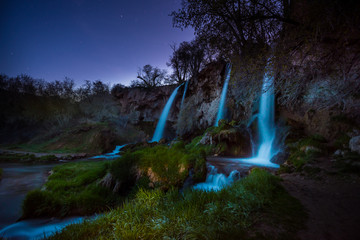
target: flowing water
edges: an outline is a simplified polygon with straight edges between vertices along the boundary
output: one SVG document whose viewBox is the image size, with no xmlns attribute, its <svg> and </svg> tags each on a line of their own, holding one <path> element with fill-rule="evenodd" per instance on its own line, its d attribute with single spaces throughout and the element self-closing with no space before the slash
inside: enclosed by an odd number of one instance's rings
<svg viewBox="0 0 360 240">
<path fill-rule="evenodd" d="M 238 159 L 227 159 L 228 161 L 237 162 L 240 164 L 253 165 L 272 168 L 279 168 L 279 165 L 271 162 L 271 159 L 277 152 L 273 145 L 276 136 L 275 127 L 275 106 L 274 97 L 273 78 L 265 73 L 263 81 L 262 93 L 260 101 L 260 105 L 259 112 L 257 116 L 258 122 L 259 146 L 256 153 L 252 158 Z M 216 167 L 212 166 L 212 168 L 208 174 L 205 182 L 197 184 L 192 188 L 210 191 L 217 191 L 233 182 L 238 172 L 237 169 L 231 172 L 228 177 L 221 173 L 217 173 Z"/>
<path fill-rule="evenodd" d="M 122 148 L 126 146 L 128 144 L 123 144 L 125 145 L 117 146 L 116 147 L 113 151 L 114 152 L 103 154 L 104 155 L 100 155 L 92 157 L 92 159 L 104 158 L 107 159 L 112 159 L 120 157 L 120 154 L 119 154 Z"/>
<path fill-rule="evenodd" d="M 163 110 L 157 125 L 152 139 L 150 142 L 158 142 L 163 136 L 163 134 L 168 116 L 171 109 L 171 107 L 174 101 L 177 94 L 178 90 L 183 84 L 182 84 L 176 88 L 171 95 L 166 104 Z"/>
<path fill-rule="evenodd" d="M 184 90 L 181 102 L 180 109 L 182 108 L 185 98 L 188 87 L 188 85 L 190 80 L 186 81 Z"/>
<path fill-rule="evenodd" d="M 214 126 L 218 126 L 218 124 L 219 120 L 224 119 L 224 115 L 226 102 L 226 98 L 228 86 L 231 74 L 231 65 L 229 62 L 226 66 L 226 76 L 222 91 L 220 101 L 217 115 Z"/>
<path fill-rule="evenodd" d="M 31 165 L 16 163 L 0 163 L 0 166 L 3 170 L 3 177 L 0 181 L 0 237 L 5 237 L 8 239 L 32 239 L 41 237 L 54 231 L 61 229 L 72 222 L 81 220 L 78 218 L 74 218 L 58 219 L 54 218 L 50 219 L 33 219 L 24 221 L 16 222 L 21 216 L 21 205 L 28 191 L 41 187 L 45 182 L 51 169 L 58 164 L 53 164 Z"/>
</svg>

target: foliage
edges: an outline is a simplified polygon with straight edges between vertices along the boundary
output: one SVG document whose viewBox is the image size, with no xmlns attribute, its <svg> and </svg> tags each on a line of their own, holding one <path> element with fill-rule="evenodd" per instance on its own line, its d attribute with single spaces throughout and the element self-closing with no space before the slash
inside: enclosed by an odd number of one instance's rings
<svg viewBox="0 0 360 240">
<path fill-rule="evenodd" d="M 294 142 L 287 144 L 290 152 L 290 155 L 287 161 L 287 165 L 281 165 L 279 171 L 280 173 L 283 172 L 302 171 L 307 163 L 312 160 L 318 156 L 322 153 L 325 153 L 326 148 L 323 146 L 326 142 L 325 138 L 320 135 L 313 135 L 311 136 L 305 137 Z"/>
<path fill-rule="evenodd" d="M 208 40 L 213 46 L 221 52 L 246 55 L 245 53 L 263 46 L 276 38 L 281 28 L 281 23 L 287 23 L 296 24 L 296 22 L 288 18 L 282 10 L 288 7 L 285 1 L 274 1 L 270 0 L 262 1 L 237 1 L 233 0 L 227 1 L 220 0 L 212 1 L 201 0 L 191 1 L 187 0 L 182 2 L 182 8 L 177 11 L 172 13 L 174 26 L 182 28 L 190 26 L 194 28 L 196 35 Z"/>
<path fill-rule="evenodd" d="M 107 189 L 102 187 L 98 184 L 98 180 L 102 178 L 106 174 L 109 163 L 105 162 L 87 162 L 69 163 L 57 166 L 53 169 L 53 173 L 45 184 L 44 189 L 30 191 L 27 195 L 23 203 L 23 218 L 27 218 L 45 216 L 58 216 L 60 217 L 73 214 L 77 214 L 86 215 L 105 210 L 109 207 L 120 203 L 121 197 L 117 196 Z"/>
<path fill-rule="evenodd" d="M 183 41 L 178 48 L 175 44 L 171 46 L 173 53 L 167 65 L 172 67 L 174 73 L 170 77 L 169 82 L 173 83 L 174 82 L 180 84 L 191 79 L 193 77 L 197 76 L 201 68 L 204 67 L 205 49 L 204 45 L 199 41 L 194 40 L 190 42 Z"/>
<path fill-rule="evenodd" d="M 279 179 L 261 169 L 254 169 L 249 176 L 218 192 L 206 192 L 190 190 L 180 193 L 174 189 L 165 193 L 159 190 L 139 190 L 135 199 L 124 204 L 121 208 L 114 210 L 95 220 L 69 226 L 61 232 L 54 235 L 50 239 L 159 239 L 244 239 L 252 239 L 253 231 L 266 239 L 291 239 L 298 230 L 302 228 L 306 217 L 299 202 L 287 194 L 279 184 Z M 265 233 L 256 227 L 255 223 L 266 224 L 266 229 L 274 229 L 274 231 Z M 278 210 L 271 219 L 269 213 L 273 214 L 272 208 Z"/>
</svg>

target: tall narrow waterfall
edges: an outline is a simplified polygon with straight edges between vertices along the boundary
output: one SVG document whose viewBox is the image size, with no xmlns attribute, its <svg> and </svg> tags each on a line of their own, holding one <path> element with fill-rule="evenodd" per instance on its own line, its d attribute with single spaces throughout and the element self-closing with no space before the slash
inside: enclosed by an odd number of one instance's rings
<svg viewBox="0 0 360 240">
<path fill-rule="evenodd" d="M 218 126 L 219 119 L 220 120 L 224 118 L 224 110 L 226 102 L 226 97 L 227 93 L 228 85 L 230 79 L 231 69 L 231 63 L 228 63 L 226 66 L 226 76 L 222 91 L 220 101 L 217 115 L 216 120 L 214 126 Z"/>
<path fill-rule="evenodd" d="M 186 81 L 184 90 L 181 102 L 180 109 L 182 108 L 183 104 L 186 94 L 188 86 L 188 84 L 190 80 L 189 80 L 187 81 Z"/>
<path fill-rule="evenodd" d="M 258 120 L 259 147 L 255 156 L 249 159 L 239 159 L 239 161 L 242 161 L 256 165 L 259 165 L 269 167 L 277 168 L 280 166 L 269 161 L 276 153 L 273 145 L 275 138 L 276 134 L 275 129 L 275 121 L 274 119 L 275 115 L 274 90 L 273 81 L 273 77 L 266 74 L 265 75 L 263 80 L 262 93 L 260 100 L 259 112 L 257 116 Z"/>
<path fill-rule="evenodd" d="M 178 90 L 183 84 L 182 84 L 176 88 L 171 95 L 166 104 L 163 110 L 157 125 L 152 139 L 151 142 L 157 142 L 162 138 L 164 130 L 166 123 L 167 118 L 174 100 L 177 94 Z"/>
</svg>

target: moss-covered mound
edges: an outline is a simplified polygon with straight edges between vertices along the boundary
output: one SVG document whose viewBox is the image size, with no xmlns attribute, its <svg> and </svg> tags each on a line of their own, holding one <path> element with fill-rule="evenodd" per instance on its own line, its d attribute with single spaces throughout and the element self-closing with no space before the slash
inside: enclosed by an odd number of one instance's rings
<svg viewBox="0 0 360 240">
<path fill-rule="evenodd" d="M 299 202 L 290 196 L 286 192 L 279 184 L 279 179 L 261 169 L 254 169 L 249 176 L 218 192 L 187 191 L 180 193 L 176 190 L 171 190 L 166 193 L 160 190 L 146 190 L 140 189 L 133 200 L 128 202 L 121 207 L 93 221 L 87 221 L 81 224 L 70 225 L 60 233 L 53 235 L 50 239 L 183 239 L 292 239 L 297 231 L 302 227 L 306 217 Z"/>
</svg>

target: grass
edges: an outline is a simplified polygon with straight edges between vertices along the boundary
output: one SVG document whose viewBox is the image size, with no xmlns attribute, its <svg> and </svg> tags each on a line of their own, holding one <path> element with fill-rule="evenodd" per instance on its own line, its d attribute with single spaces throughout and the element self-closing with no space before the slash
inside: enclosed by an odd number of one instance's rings
<svg viewBox="0 0 360 240">
<path fill-rule="evenodd" d="M 120 202 L 120 197 L 114 194 L 110 190 L 103 187 L 98 184 L 98 180 L 102 178 L 107 172 L 109 162 L 86 162 L 70 163 L 57 166 L 53 169 L 53 173 L 49 178 L 45 185 L 43 190 L 37 189 L 29 192 L 24 200 L 22 208 L 23 212 L 23 218 L 27 218 L 47 216 L 59 216 L 59 217 L 76 214 L 87 215 L 106 210 L 111 206 L 114 206 Z"/>
<path fill-rule="evenodd" d="M 288 164 L 282 165 L 280 166 L 279 173 L 287 173 L 295 171 L 298 172 L 302 171 L 307 163 L 326 151 L 326 147 L 323 145 L 327 142 L 322 136 L 318 135 L 314 135 L 306 137 L 301 139 L 296 142 L 288 142 L 288 146 L 290 153 L 290 155 L 287 161 Z"/>
<path fill-rule="evenodd" d="M 30 163 L 39 162 L 39 163 L 46 162 L 53 162 L 58 160 L 58 158 L 54 155 L 46 155 L 38 157 L 37 157 L 33 154 L 12 153 L 2 153 L 4 154 L 0 154 L 0 162 L 26 162 Z"/>
<path fill-rule="evenodd" d="M 166 193 L 158 189 L 154 190 L 139 190 L 135 199 L 127 202 L 120 208 L 116 209 L 93 221 L 87 221 L 81 224 L 71 225 L 61 232 L 54 235 L 50 239 L 183 239 L 294 239 L 295 232 L 303 227 L 306 218 L 301 205 L 280 186 L 278 178 L 268 173 L 264 170 L 254 169 L 249 176 L 218 192 L 206 192 L 191 190 L 180 193 L 176 190 L 170 190 Z"/>
<path fill-rule="evenodd" d="M 149 178 L 149 181 L 155 184 L 155 187 L 159 187 L 165 190 L 174 187 L 181 187 L 185 180 L 189 174 L 189 169 L 193 168 L 195 173 L 193 177 L 195 181 L 201 181 L 205 179 L 206 175 L 206 155 L 209 150 L 209 147 L 201 146 L 194 146 L 194 144 L 186 145 L 181 141 L 170 146 L 160 145 L 138 149 L 133 152 L 126 152 L 123 156 L 112 163 L 110 167 L 110 172 L 117 178 L 126 179 L 130 186 L 134 181 L 135 174 L 133 165 L 137 165 L 135 167 L 142 177 Z"/>
</svg>

